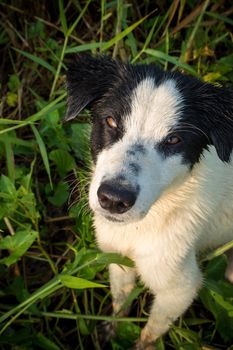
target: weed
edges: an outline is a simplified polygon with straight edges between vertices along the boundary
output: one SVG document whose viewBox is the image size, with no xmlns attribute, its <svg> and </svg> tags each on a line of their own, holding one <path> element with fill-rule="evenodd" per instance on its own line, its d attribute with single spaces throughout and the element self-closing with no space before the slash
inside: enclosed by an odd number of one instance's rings
<svg viewBox="0 0 233 350">
<path fill-rule="evenodd" d="M 232 25 L 230 1 L 193 0 L 139 1 L 74 0 L 28 1 L 0 0 L 0 58 L 1 89 L 0 112 L 0 286 L 0 348 L 4 350 L 11 349 L 74 349 L 74 343 L 77 349 L 101 349 L 98 322 L 115 319 L 111 314 L 111 302 L 106 265 L 113 262 L 131 266 L 132 262 L 127 258 L 112 254 L 104 254 L 97 251 L 94 238 L 91 215 L 87 203 L 87 190 L 91 165 L 87 139 L 90 131 L 89 115 L 84 113 L 72 124 L 62 124 L 66 106 L 65 78 L 66 68 L 66 58 L 69 54 L 84 52 L 107 54 L 124 61 L 147 63 L 155 62 L 164 69 L 179 70 L 217 84 L 231 85 L 233 81 L 232 66 L 233 61 L 231 29 Z M 225 256 L 221 254 L 233 244 L 232 242 L 201 261 L 205 271 L 205 282 L 199 297 L 187 312 L 157 344 L 157 349 L 209 349 L 232 349 L 233 337 L 233 286 L 224 280 Z M 126 302 L 125 308 L 133 301 L 133 309 L 129 318 L 119 318 L 118 337 L 112 341 L 110 347 L 114 350 L 123 350 L 130 347 L 139 334 L 141 325 L 146 321 L 149 296 L 139 284 L 133 291 Z"/>
</svg>

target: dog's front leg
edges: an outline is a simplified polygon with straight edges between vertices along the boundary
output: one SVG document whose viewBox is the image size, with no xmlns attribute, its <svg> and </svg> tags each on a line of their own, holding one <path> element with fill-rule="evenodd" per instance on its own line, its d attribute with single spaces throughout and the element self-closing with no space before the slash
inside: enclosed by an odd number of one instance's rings
<svg viewBox="0 0 233 350">
<path fill-rule="evenodd" d="M 111 290 L 113 298 L 113 314 L 115 315 L 122 316 L 127 314 L 129 310 L 122 310 L 122 307 L 128 296 L 134 287 L 135 283 L 135 278 L 136 274 L 134 269 L 123 266 L 121 266 L 114 264 L 109 265 L 110 278 Z"/>
<path fill-rule="evenodd" d="M 136 274 L 135 270 L 124 266 L 120 266 L 116 264 L 110 264 L 109 268 L 111 289 L 113 300 L 113 316 L 124 316 L 128 314 L 129 308 L 127 310 L 121 309 L 128 296 L 134 287 Z M 114 322 L 103 322 L 101 331 L 102 335 L 100 340 L 103 345 L 115 336 L 117 326 L 117 322 L 113 321 Z"/>
<path fill-rule="evenodd" d="M 197 265 L 194 256 L 191 261 L 185 261 L 185 265 L 174 272 L 173 277 L 166 281 L 162 288 L 154 291 L 156 295 L 153 303 L 148 321 L 141 333 L 141 335 L 134 348 L 136 350 L 150 350 L 155 349 L 154 344 L 155 340 L 157 339 L 168 330 L 170 325 L 189 307 L 197 293 L 197 292 L 201 285 L 201 273 Z M 151 270 L 151 286 L 153 285 L 153 273 Z"/>
</svg>

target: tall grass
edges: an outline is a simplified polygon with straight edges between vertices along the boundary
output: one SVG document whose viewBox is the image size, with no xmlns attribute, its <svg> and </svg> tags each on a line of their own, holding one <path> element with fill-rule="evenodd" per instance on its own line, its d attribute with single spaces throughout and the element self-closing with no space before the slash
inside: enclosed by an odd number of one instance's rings
<svg viewBox="0 0 233 350">
<path fill-rule="evenodd" d="M 112 254 L 104 254 L 98 251 L 95 244 L 91 215 L 87 202 L 87 189 L 91 164 L 88 146 L 89 124 L 89 114 L 85 112 L 73 123 L 63 125 L 62 119 L 65 113 L 66 103 L 65 78 L 67 58 L 69 54 L 83 52 L 107 54 L 121 60 L 136 63 L 155 63 L 164 69 L 179 70 L 217 84 L 231 85 L 233 80 L 232 67 L 232 8 L 229 1 L 199 1 L 187 0 L 131 2 L 120 0 L 113 1 L 75 0 L 28 1 L 0 0 L 0 58 L 1 90 L 0 113 L 0 349 L 101 349 L 101 321 L 116 319 L 119 323 L 117 338 L 108 343 L 108 349 L 124 350 L 132 345 L 148 315 L 149 293 L 139 284 L 130 295 L 125 306 L 133 303 L 132 313 L 126 318 L 115 318 L 111 316 L 111 299 L 106 265 L 113 262 L 131 266 L 132 262 L 127 258 Z M 223 253 L 231 244 L 211 253 L 200 261 L 205 272 L 205 281 L 199 297 L 188 311 L 157 344 L 157 349 L 233 349 L 233 287 L 223 279 L 226 258 Z"/>
</svg>

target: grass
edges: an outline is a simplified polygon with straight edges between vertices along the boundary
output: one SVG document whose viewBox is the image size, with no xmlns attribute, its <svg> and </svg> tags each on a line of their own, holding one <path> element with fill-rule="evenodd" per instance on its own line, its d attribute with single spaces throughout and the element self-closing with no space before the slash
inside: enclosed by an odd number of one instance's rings
<svg viewBox="0 0 233 350">
<path fill-rule="evenodd" d="M 66 106 L 65 76 L 66 70 L 66 59 L 70 53 L 88 52 L 105 54 L 135 63 L 156 63 L 164 69 L 179 70 L 217 84 L 232 85 L 232 25 L 230 1 L 198 1 L 189 0 L 130 2 L 119 0 L 114 1 L 74 0 L 28 1 L 0 0 L 0 58 L 1 89 L 0 110 L 0 327 L 0 348 L 4 350 L 13 349 L 65 349 L 101 349 L 99 321 L 112 320 L 108 275 L 106 267 L 110 262 L 132 265 L 131 260 L 114 254 L 104 254 L 98 251 L 95 244 L 91 215 L 87 203 L 87 185 L 89 180 L 90 158 L 87 139 L 90 130 L 88 113 L 84 113 L 74 123 L 62 124 Z M 223 279 L 226 259 L 223 253 L 229 245 L 210 254 L 200 262 L 205 272 L 205 282 L 198 298 L 186 313 L 157 344 L 157 349 L 233 349 L 233 287 Z M 119 318 L 118 337 L 109 344 L 109 349 L 124 350 L 132 345 L 148 315 L 149 293 L 139 284 L 130 295 L 126 303 L 134 302 L 132 311 L 128 318 Z"/>
</svg>

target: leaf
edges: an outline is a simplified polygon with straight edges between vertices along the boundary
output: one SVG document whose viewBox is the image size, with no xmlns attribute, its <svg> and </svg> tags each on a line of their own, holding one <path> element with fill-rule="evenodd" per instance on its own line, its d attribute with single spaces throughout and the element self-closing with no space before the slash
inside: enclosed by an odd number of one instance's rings
<svg viewBox="0 0 233 350">
<path fill-rule="evenodd" d="M 219 289 L 218 282 L 214 280 L 212 280 L 208 278 L 209 279 L 205 279 L 204 281 L 204 285 L 206 289 L 207 287 L 210 291 L 218 293 L 218 294 L 222 295 L 222 292 L 220 287 Z"/>
<path fill-rule="evenodd" d="M 206 308 L 212 313 L 216 321 L 216 327 L 224 341 L 233 341 L 233 318 L 231 313 L 233 308 L 232 301 L 230 302 L 225 298 L 224 298 L 216 292 L 203 287 L 199 294 L 202 302 Z"/>
<path fill-rule="evenodd" d="M 59 347 L 52 341 L 46 337 L 41 333 L 39 333 L 34 336 L 34 341 L 35 345 L 39 346 L 40 349 L 49 350 L 60 350 L 60 347 Z"/>
<path fill-rule="evenodd" d="M 76 254 L 75 260 L 73 262 L 70 267 L 70 270 L 75 270 L 78 266 L 78 270 L 81 270 L 86 267 L 89 266 L 107 265 L 113 263 L 115 263 L 123 266 L 134 267 L 134 262 L 130 259 L 119 254 L 115 253 L 102 253 L 91 250 L 86 251 L 84 248 L 79 251 Z M 98 271 L 97 268 L 96 271 Z"/>
<path fill-rule="evenodd" d="M 177 327 L 173 325 L 172 328 L 175 332 L 177 334 L 183 338 L 190 342 L 193 342 L 198 343 L 199 339 L 199 338 L 198 334 L 193 331 L 189 330 L 191 329 L 186 329 L 178 327 Z"/>
<path fill-rule="evenodd" d="M 214 300 L 216 304 L 216 309 L 217 307 L 218 311 L 216 314 L 216 322 L 217 328 L 219 332 L 224 340 L 225 341 L 232 341 L 233 339 L 233 309 L 232 300 L 231 302 L 227 300 L 220 295 L 214 292 L 210 291 L 210 293 Z"/>
<path fill-rule="evenodd" d="M 6 98 L 7 105 L 10 107 L 14 107 L 16 106 L 18 101 L 18 97 L 17 93 L 12 92 L 8 92 Z"/>
<path fill-rule="evenodd" d="M 69 268 L 70 271 L 74 271 L 77 267 L 79 270 L 91 265 L 91 263 L 96 262 L 96 257 L 98 253 L 94 250 L 88 250 L 84 247 L 82 247 L 82 248 L 78 250 L 74 250 L 75 254 L 75 256 L 74 260 L 70 263 Z M 83 267 L 81 266 L 84 265 Z"/>
<path fill-rule="evenodd" d="M 28 350 L 32 349 L 31 347 L 27 347 L 27 345 L 31 346 L 31 342 L 34 334 L 30 326 L 29 325 L 26 329 L 25 325 L 24 327 L 20 327 L 16 330 L 14 330 L 13 327 L 11 332 L 6 332 L 0 336 L 0 344 L 7 344 L 7 346 L 11 345 L 15 345 L 10 347 L 12 349 L 24 350 Z M 2 349 L 4 349 L 4 347 L 0 347 Z M 22 349 L 22 345 L 23 343 L 23 347 Z M 14 346 L 17 345 L 19 346 Z"/>
<path fill-rule="evenodd" d="M 161 336 L 156 342 L 156 349 L 159 350 L 165 350 L 165 346 L 162 338 Z"/>
<path fill-rule="evenodd" d="M 139 297 L 139 295 L 143 292 L 144 288 L 145 287 L 135 287 L 130 293 L 127 297 L 123 304 L 121 308 L 121 310 L 127 310 L 130 306 L 131 304 L 132 306 L 133 301 Z"/>
<path fill-rule="evenodd" d="M 203 78 L 204 81 L 209 82 L 213 82 L 219 79 L 220 77 L 221 79 L 222 74 L 219 72 L 210 72 L 206 74 Z"/>
<path fill-rule="evenodd" d="M 12 200 L 16 199 L 17 195 L 17 192 L 13 183 L 7 176 L 3 175 L 1 175 L 0 182 L 0 192 L 2 192 L 8 194 Z"/>
<path fill-rule="evenodd" d="M 216 280 L 216 282 L 219 278 L 224 276 L 225 269 L 226 271 L 227 261 L 226 256 L 222 254 L 222 255 L 219 256 L 209 261 L 206 267 L 205 272 L 205 276 L 207 279 L 207 280 L 211 279 L 212 280 Z"/>
<path fill-rule="evenodd" d="M 50 157 L 48 158 L 54 162 L 56 166 L 60 176 L 62 177 L 65 175 L 71 170 L 75 168 L 75 161 L 73 157 L 66 151 L 61 149 L 57 149 L 50 152 L 49 156 Z"/>
<path fill-rule="evenodd" d="M 130 259 L 127 257 L 121 256 L 120 254 L 114 253 L 99 253 L 96 258 L 96 262 L 100 264 L 109 264 L 113 263 L 130 267 L 134 267 L 134 262 Z"/>
<path fill-rule="evenodd" d="M 36 201 L 34 193 L 30 192 L 25 192 L 25 187 L 21 186 L 19 190 L 18 191 L 19 195 L 22 195 L 22 196 L 20 199 L 21 206 L 25 208 L 27 210 L 28 214 L 31 218 L 35 220 L 40 217 L 39 211 L 37 210 L 36 205 Z M 20 193 L 26 193 L 23 195 Z"/>
<path fill-rule="evenodd" d="M 20 87 L 20 81 L 17 75 L 15 74 L 11 74 L 9 78 L 9 80 L 7 84 L 8 87 L 11 92 L 17 92 L 19 87 Z"/>
<path fill-rule="evenodd" d="M 90 124 L 84 123 L 80 124 L 78 123 L 76 124 L 72 124 L 70 128 L 71 130 L 71 134 L 69 138 L 69 141 L 71 145 L 72 149 L 77 157 L 82 160 L 86 162 L 89 162 L 90 154 L 88 145 L 88 141 L 91 129 Z"/>
<path fill-rule="evenodd" d="M 119 342 L 123 349 L 127 349 L 132 346 L 136 339 L 139 337 L 140 333 L 140 327 L 137 325 L 133 323 L 129 322 L 119 322 L 117 329 L 117 337 L 119 338 Z"/>
<path fill-rule="evenodd" d="M 0 263 L 5 264 L 9 266 L 13 264 L 19 260 L 20 258 L 28 249 L 35 240 L 38 234 L 39 233 L 33 230 L 21 230 L 23 231 L 19 231 L 13 236 L 9 236 L 9 235 L 3 238 L 0 242 L 0 249 L 6 249 L 10 251 L 10 255 L 0 260 Z"/>
<path fill-rule="evenodd" d="M 35 126 L 32 124 L 31 123 L 31 127 L 33 131 L 37 141 L 41 154 L 44 165 L 48 175 L 51 187 L 53 187 L 52 181 L 51 178 L 50 168 L 48 158 L 47 151 L 43 140 Z"/>
<path fill-rule="evenodd" d="M 80 272 L 80 277 L 86 279 L 90 280 L 94 279 L 96 274 L 98 270 L 102 270 L 103 268 L 98 265 L 93 265 L 95 266 L 88 266 L 83 268 Z"/>
<path fill-rule="evenodd" d="M 68 275 L 61 275 L 60 274 L 59 279 L 63 285 L 69 288 L 79 289 L 92 288 L 103 288 L 108 286 L 101 284 L 93 282 L 80 278 Z"/>
<path fill-rule="evenodd" d="M 34 19 L 36 20 L 27 24 L 29 25 L 27 31 L 28 38 L 33 39 L 34 41 L 35 37 L 39 39 L 41 38 L 46 46 L 48 38 L 47 36 L 46 38 L 47 32 L 46 34 L 43 21 L 44 20 L 40 18 Z M 45 41 L 45 37 L 46 39 L 46 44 Z"/>
<path fill-rule="evenodd" d="M 54 195 L 48 197 L 49 202 L 50 202 L 54 205 L 58 207 L 61 207 L 67 200 L 69 196 L 69 187 L 67 183 L 60 182 L 57 186 L 56 186 Z"/>
<path fill-rule="evenodd" d="M 217 283 L 220 291 L 222 292 L 220 293 L 219 294 L 226 298 L 233 298 L 233 284 L 228 282 L 225 280 L 219 280 Z"/>
</svg>

